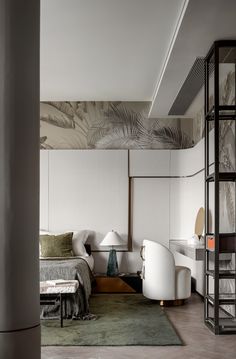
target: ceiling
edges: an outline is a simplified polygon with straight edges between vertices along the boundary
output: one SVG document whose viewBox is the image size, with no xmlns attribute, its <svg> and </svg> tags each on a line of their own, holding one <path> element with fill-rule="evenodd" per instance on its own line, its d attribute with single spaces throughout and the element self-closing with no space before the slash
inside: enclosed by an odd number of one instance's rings
<svg viewBox="0 0 236 359">
<path fill-rule="evenodd" d="M 197 57 L 205 57 L 214 40 L 227 39 L 236 39 L 236 0 L 189 0 L 173 46 L 169 57 L 166 62 L 165 70 L 162 77 L 157 83 L 155 92 L 153 96 L 149 117 L 166 117 L 194 63 Z"/>
<path fill-rule="evenodd" d="M 61 100 L 148 101 L 152 100 L 156 82 L 162 68 L 185 0 L 41 0 L 41 100 Z"/>
<path fill-rule="evenodd" d="M 236 38 L 236 0 L 104 0 L 41 0 L 41 100 L 47 101 L 74 100 L 87 101 L 91 100 L 114 101 L 151 101 L 150 117 L 166 117 L 197 57 L 204 56 L 215 39 Z"/>
</svg>

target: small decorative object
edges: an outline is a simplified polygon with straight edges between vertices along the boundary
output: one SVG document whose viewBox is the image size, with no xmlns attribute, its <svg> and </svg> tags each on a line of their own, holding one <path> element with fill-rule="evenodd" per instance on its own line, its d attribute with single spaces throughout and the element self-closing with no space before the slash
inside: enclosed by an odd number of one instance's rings
<svg viewBox="0 0 236 359">
<path fill-rule="evenodd" d="M 100 244 L 102 246 L 108 246 L 112 247 L 109 253 L 109 256 L 107 268 L 107 276 L 113 277 L 119 275 L 118 266 L 116 251 L 113 247 L 125 245 L 124 244 L 124 242 L 120 236 L 117 232 L 112 230 L 113 231 L 108 232 L 104 239 L 103 240 Z"/>
<path fill-rule="evenodd" d="M 203 235 L 202 235 L 199 240 L 199 243 L 202 245 L 206 244 L 205 243 L 205 239 Z"/>
<path fill-rule="evenodd" d="M 188 244 L 195 245 L 204 244 L 204 241 L 202 236 L 204 228 L 204 209 L 202 206 L 198 211 L 195 222 L 194 235 L 189 239 L 188 240 Z"/>
<path fill-rule="evenodd" d="M 199 243 L 199 238 L 197 234 L 195 234 L 189 239 L 188 240 L 188 244 L 193 245 L 199 245 L 200 241 Z"/>
<path fill-rule="evenodd" d="M 198 237 L 200 241 L 200 239 L 203 233 L 204 227 L 204 209 L 202 206 L 198 211 L 195 223 L 195 232 L 194 232 Z"/>
</svg>

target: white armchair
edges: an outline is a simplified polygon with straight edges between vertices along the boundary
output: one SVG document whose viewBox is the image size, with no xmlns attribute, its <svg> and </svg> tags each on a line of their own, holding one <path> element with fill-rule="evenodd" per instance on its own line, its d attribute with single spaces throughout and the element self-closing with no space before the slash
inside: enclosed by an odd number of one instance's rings
<svg viewBox="0 0 236 359">
<path fill-rule="evenodd" d="M 143 295 L 149 299 L 160 300 L 163 306 L 164 301 L 172 301 L 181 302 L 191 296 L 191 271 L 189 268 L 181 266 L 175 266 L 175 262 L 174 257 L 170 250 L 157 242 L 144 239 L 141 251 L 141 256 L 143 260 L 142 278 L 143 280 Z"/>
</svg>

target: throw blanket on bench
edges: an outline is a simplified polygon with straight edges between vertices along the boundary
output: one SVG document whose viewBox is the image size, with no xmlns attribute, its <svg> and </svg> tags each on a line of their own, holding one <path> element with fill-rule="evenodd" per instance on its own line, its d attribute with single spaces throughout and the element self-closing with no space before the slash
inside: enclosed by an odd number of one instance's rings
<svg viewBox="0 0 236 359">
<path fill-rule="evenodd" d="M 85 260 L 81 258 L 77 258 L 75 259 L 70 259 L 40 260 L 40 281 L 54 280 L 56 279 L 75 280 L 79 280 L 79 288 L 77 292 L 73 297 L 73 299 L 67 301 L 67 314 L 74 319 L 96 319 L 89 311 L 89 298 L 91 294 L 91 283 L 93 276 L 89 267 Z M 42 306 L 41 318 L 46 318 L 54 316 L 59 313 L 59 304 L 55 306 Z"/>
</svg>

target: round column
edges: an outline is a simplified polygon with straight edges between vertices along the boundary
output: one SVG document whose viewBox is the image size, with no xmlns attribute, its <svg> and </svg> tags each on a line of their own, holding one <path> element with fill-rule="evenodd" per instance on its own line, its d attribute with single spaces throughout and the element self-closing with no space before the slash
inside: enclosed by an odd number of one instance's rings
<svg viewBox="0 0 236 359">
<path fill-rule="evenodd" d="M 39 229 L 39 44 L 40 0 L 0 0 L 0 358 L 9 359 L 40 359 L 39 285 L 39 246 L 38 241 Z"/>
</svg>

